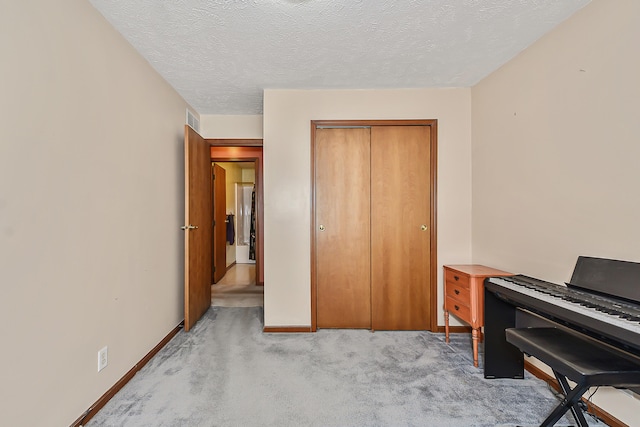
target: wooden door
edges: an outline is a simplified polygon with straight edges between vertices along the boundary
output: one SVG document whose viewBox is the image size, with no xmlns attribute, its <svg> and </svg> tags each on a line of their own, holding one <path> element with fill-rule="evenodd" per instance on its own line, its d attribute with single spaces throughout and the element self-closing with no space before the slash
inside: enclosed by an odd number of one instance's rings
<svg viewBox="0 0 640 427">
<path fill-rule="evenodd" d="M 376 330 L 423 330 L 431 328 L 430 251 L 430 181 L 430 128 L 426 126 L 373 126 L 371 130 L 371 282 L 372 328 Z"/>
<path fill-rule="evenodd" d="M 317 129 L 315 136 L 315 214 L 317 326 L 327 328 L 371 328 L 370 283 L 370 204 L 369 193 L 370 129 Z"/>
<path fill-rule="evenodd" d="M 214 163 L 213 168 L 213 224 L 213 265 L 212 269 L 213 281 L 215 283 L 222 279 L 226 272 L 226 173 L 225 169 Z"/>
<path fill-rule="evenodd" d="M 184 325 L 185 331 L 189 331 L 208 309 L 211 305 L 211 247 L 212 229 L 211 172 L 210 149 L 209 144 L 196 132 L 190 126 L 185 126 L 185 242 L 185 272 L 184 291 L 185 313 Z"/>
</svg>

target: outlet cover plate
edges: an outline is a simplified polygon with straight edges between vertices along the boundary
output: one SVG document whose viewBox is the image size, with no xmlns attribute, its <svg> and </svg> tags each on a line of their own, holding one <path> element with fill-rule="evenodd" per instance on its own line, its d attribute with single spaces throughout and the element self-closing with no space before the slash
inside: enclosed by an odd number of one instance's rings
<svg viewBox="0 0 640 427">
<path fill-rule="evenodd" d="M 98 371 L 99 372 L 103 369 L 108 365 L 108 347 L 105 346 L 105 347 L 98 351 Z"/>
</svg>

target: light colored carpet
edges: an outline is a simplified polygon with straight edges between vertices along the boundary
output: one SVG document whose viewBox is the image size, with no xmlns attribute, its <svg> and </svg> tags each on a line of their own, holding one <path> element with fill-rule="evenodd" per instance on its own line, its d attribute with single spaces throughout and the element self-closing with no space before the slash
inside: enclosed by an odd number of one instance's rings
<svg viewBox="0 0 640 427">
<path fill-rule="evenodd" d="M 182 331 L 166 346 L 89 422 L 88 426 L 351 426 L 447 426 L 464 427 L 527 426 L 538 425 L 559 401 L 543 382 L 528 375 L 524 380 L 485 380 L 481 370 L 472 366 L 470 337 L 466 334 L 454 334 L 450 345 L 445 344 L 443 335 L 424 332 L 371 332 L 364 330 L 327 330 L 306 334 L 262 334 L 262 308 L 234 308 L 212 307 L 189 333 Z M 558 426 L 572 424 L 572 419 L 563 418 Z M 590 418 L 590 425 L 604 426 Z"/>
</svg>

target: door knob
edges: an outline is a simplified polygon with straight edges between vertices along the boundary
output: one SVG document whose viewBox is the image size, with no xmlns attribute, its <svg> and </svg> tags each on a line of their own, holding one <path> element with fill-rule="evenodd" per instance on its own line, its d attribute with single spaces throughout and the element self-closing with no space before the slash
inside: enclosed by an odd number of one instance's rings
<svg viewBox="0 0 640 427">
<path fill-rule="evenodd" d="M 184 230 L 198 229 L 198 226 L 194 226 L 190 224 L 190 225 L 185 226 L 181 226 L 181 229 Z"/>
<path fill-rule="evenodd" d="M 423 224 L 424 225 L 420 225 L 422 226 L 420 227 L 422 231 L 426 231 L 428 228 L 427 226 Z"/>
<path fill-rule="evenodd" d="M 320 231 L 324 231 L 325 229 L 324 225 L 320 225 L 319 228 Z"/>
</svg>

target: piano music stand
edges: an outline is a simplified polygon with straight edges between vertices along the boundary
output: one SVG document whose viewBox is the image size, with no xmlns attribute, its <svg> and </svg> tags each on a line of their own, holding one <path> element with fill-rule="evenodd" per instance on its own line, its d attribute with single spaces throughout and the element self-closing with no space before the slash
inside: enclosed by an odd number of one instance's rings
<svg viewBox="0 0 640 427">
<path fill-rule="evenodd" d="M 640 387 L 640 361 L 637 361 L 617 350 L 585 337 L 557 328 L 510 328 L 505 330 L 506 340 L 524 353 L 534 357 L 551 367 L 565 396 L 561 403 L 556 407 L 542 423 L 541 427 L 553 426 L 567 411 L 571 411 L 579 427 L 588 427 L 579 403 L 583 394 L 592 386 L 611 386 L 621 388 Z M 569 385 L 567 378 L 577 384 L 572 390 Z"/>
</svg>

